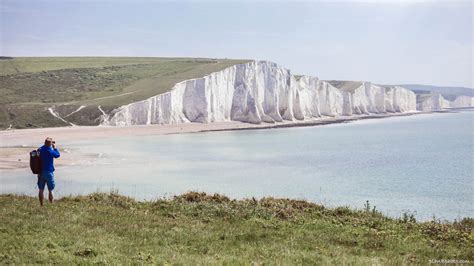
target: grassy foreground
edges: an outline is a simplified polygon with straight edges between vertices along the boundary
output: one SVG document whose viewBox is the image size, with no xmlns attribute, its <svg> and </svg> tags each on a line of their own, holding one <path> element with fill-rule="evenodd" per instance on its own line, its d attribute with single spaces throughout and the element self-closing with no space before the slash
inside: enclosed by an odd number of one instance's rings
<svg viewBox="0 0 474 266">
<path fill-rule="evenodd" d="M 52 205 L 46 203 L 42 208 L 35 198 L 24 196 L 0 195 L 0 264 L 11 263 L 103 263 L 212 264 L 230 263 L 235 264 L 265 263 L 280 264 L 349 263 L 362 264 L 397 263 L 428 263 L 430 259 L 453 259 L 474 261 L 473 218 L 466 218 L 459 222 L 449 223 L 430 222 L 418 223 L 408 216 L 398 219 L 387 218 L 374 210 L 353 210 L 344 207 L 332 209 L 304 201 L 268 198 L 261 199 L 231 200 L 224 196 L 192 192 L 171 199 L 141 202 L 113 193 L 63 198 Z"/>
</svg>

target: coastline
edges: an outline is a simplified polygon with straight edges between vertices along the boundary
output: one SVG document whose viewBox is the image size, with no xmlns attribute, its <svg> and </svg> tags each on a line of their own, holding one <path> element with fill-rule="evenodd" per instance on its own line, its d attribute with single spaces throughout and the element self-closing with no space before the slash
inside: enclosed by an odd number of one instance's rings
<svg viewBox="0 0 474 266">
<path fill-rule="evenodd" d="M 376 114 L 364 115 L 341 116 L 339 117 L 328 117 L 321 119 L 322 118 L 300 121 L 284 122 L 272 124 L 265 123 L 261 126 L 257 127 L 252 127 L 240 128 L 228 129 L 206 130 L 200 132 L 226 131 L 251 130 L 264 129 L 285 128 L 300 127 L 304 127 L 321 126 L 326 125 L 348 123 L 361 120 L 381 119 L 385 118 L 396 117 L 410 116 L 415 115 L 437 113 L 448 113 L 452 111 L 438 111 L 436 112 L 417 112 L 395 113 Z"/>
<path fill-rule="evenodd" d="M 0 131 L 0 170 L 7 170 L 25 168 L 29 167 L 29 159 L 28 155 L 29 151 L 43 142 L 45 137 L 49 136 L 54 138 L 62 149 L 62 160 L 58 160 L 58 165 L 72 165 L 80 163 L 81 159 L 94 158 L 93 154 L 83 154 L 69 151 L 67 146 L 61 146 L 61 143 L 89 139 L 130 136 L 165 135 L 174 134 L 230 131 L 251 130 L 281 128 L 317 126 L 345 123 L 361 120 L 372 119 L 377 119 L 435 113 L 439 112 L 446 113 L 452 112 L 457 110 L 445 110 L 434 112 L 418 112 L 396 113 L 327 117 L 301 121 L 286 121 L 278 123 L 268 124 L 270 123 L 252 124 L 234 121 L 203 124 L 204 123 L 189 123 L 173 125 L 154 125 L 117 127 L 111 126 L 85 126 L 63 127 L 7 130 Z"/>
</svg>

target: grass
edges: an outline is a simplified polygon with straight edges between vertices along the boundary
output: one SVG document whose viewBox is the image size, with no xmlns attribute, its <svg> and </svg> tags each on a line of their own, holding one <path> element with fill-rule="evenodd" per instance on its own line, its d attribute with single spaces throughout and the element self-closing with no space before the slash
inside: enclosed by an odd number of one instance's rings
<svg viewBox="0 0 474 266">
<path fill-rule="evenodd" d="M 305 201 L 273 198 L 232 200 L 224 196 L 192 192 L 169 199 L 141 202 L 113 193 L 61 198 L 58 202 L 40 207 L 35 198 L 24 196 L 0 195 L 0 264 L 12 263 L 25 264 L 47 263 L 64 264 L 140 264 L 145 263 L 168 264 L 341 264 L 406 264 L 411 263 L 426 264 L 432 259 L 474 260 L 473 241 L 474 219 L 466 218 L 459 222 L 443 223 L 435 221 L 419 223 L 409 216 L 396 219 L 386 217 L 367 205 L 365 210 L 352 210 L 345 207 L 330 209 Z"/>
<path fill-rule="evenodd" d="M 344 81 L 332 80 L 327 81 L 333 86 L 342 90 L 346 91 L 353 92 L 362 85 L 362 82 L 356 81 Z"/>
<path fill-rule="evenodd" d="M 45 57 L 41 58 L 17 58 L 0 60 L 0 119 L 0 128 L 7 128 L 11 123 L 13 128 L 63 126 L 67 124 L 49 114 L 47 108 L 55 105 L 58 113 L 63 117 L 83 105 L 88 106 L 67 120 L 72 123 L 82 125 L 93 125 L 98 124 L 101 113 L 98 109 L 99 105 L 108 110 L 112 110 L 118 106 L 145 99 L 170 90 L 174 84 L 187 79 L 198 78 L 236 64 L 248 62 L 248 60 L 215 59 L 195 58 L 139 58 L 83 57 Z M 36 112 L 40 119 L 31 116 Z"/>
<path fill-rule="evenodd" d="M 26 73 L 32 73 L 55 70 L 66 69 L 93 68 L 98 68 L 112 66 L 118 66 L 156 63 L 171 62 L 193 60 L 201 60 L 205 61 L 210 59 L 200 58 L 182 58 L 160 57 L 17 57 L 10 59 L 6 59 L 0 60 L 0 75 L 8 75 Z"/>
</svg>

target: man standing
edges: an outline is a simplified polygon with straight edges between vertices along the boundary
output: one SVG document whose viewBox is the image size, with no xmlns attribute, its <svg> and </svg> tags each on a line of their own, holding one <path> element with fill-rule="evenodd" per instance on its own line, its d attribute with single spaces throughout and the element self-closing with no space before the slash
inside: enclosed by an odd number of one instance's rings
<svg viewBox="0 0 474 266">
<path fill-rule="evenodd" d="M 53 195 L 53 191 L 55 186 L 54 173 L 55 170 L 54 165 L 54 158 L 58 158 L 61 156 L 57 148 L 56 150 L 55 142 L 49 137 L 47 137 L 43 146 L 39 148 L 40 153 L 41 167 L 41 171 L 38 176 L 38 180 L 37 184 L 39 189 L 39 193 L 38 195 L 41 207 L 43 205 L 44 197 L 44 188 L 47 183 L 49 193 L 48 198 L 52 204 L 54 198 Z"/>
</svg>

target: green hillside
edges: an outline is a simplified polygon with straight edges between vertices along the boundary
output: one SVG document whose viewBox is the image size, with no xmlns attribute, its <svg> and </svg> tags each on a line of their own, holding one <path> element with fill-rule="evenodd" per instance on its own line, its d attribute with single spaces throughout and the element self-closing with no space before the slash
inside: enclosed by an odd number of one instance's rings
<svg viewBox="0 0 474 266">
<path fill-rule="evenodd" d="M 30 58 L 1 58 L 0 63 L 0 95 L 0 129 L 5 129 L 11 125 L 15 128 L 66 126 L 71 125 L 53 116 L 48 109 L 54 106 L 54 111 L 71 123 L 79 125 L 97 125 L 100 121 L 101 112 L 98 106 L 105 112 L 109 112 L 119 106 L 144 99 L 167 91 L 172 88 L 175 83 L 188 79 L 197 78 L 239 63 L 249 62 L 242 60 L 194 58 L 143 58 L 121 57 L 32 57 Z"/>
</svg>

